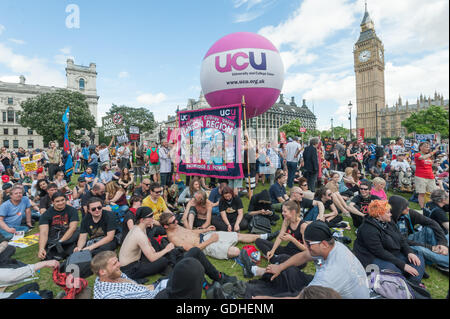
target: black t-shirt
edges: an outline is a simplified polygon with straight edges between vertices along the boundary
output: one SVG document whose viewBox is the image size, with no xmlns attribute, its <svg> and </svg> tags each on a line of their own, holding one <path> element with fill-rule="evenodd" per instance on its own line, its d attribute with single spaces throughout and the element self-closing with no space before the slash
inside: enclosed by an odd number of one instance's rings
<svg viewBox="0 0 450 319">
<path fill-rule="evenodd" d="M 329 200 L 324 203 L 324 208 L 330 210 L 331 210 L 331 205 L 334 204 L 332 200 Z"/>
<path fill-rule="evenodd" d="M 139 196 L 143 199 L 150 195 L 150 190 L 149 190 L 145 192 L 143 191 L 142 186 L 137 188 L 136 188 L 133 194 L 134 195 Z"/>
<path fill-rule="evenodd" d="M 42 208 L 48 209 L 52 206 L 52 202 L 48 194 L 46 194 L 46 195 L 40 198 L 39 206 L 40 210 Z"/>
<path fill-rule="evenodd" d="M 449 222 L 448 214 L 445 210 L 434 203 L 430 202 L 425 205 L 425 208 L 431 212 L 431 216 L 425 215 L 429 217 L 434 220 L 439 224 L 446 235 L 448 234 L 448 230 L 444 227 L 443 228 L 443 223 Z"/>
<path fill-rule="evenodd" d="M 132 208 L 128 210 L 124 216 L 122 227 L 122 241 L 124 240 L 127 235 L 129 231 L 128 225 L 127 224 L 128 220 L 132 220 L 134 225 L 135 223 L 136 225 L 136 214 L 135 216 L 136 209 Z M 133 212 L 132 210 L 134 210 L 134 214 Z"/>
<path fill-rule="evenodd" d="M 239 198 L 241 197 L 235 197 L 229 202 L 226 201 L 222 198 L 220 199 L 219 204 L 219 212 L 226 211 L 227 215 L 229 213 L 237 213 L 238 211 L 238 209 L 243 209 L 243 204 L 241 199 Z"/>
<path fill-rule="evenodd" d="M 373 195 L 368 196 L 370 197 L 364 198 L 359 194 L 352 199 L 353 204 L 354 203 L 358 210 L 365 214 L 369 214 L 367 210 L 370 203 L 374 200 L 380 200 L 379 196 Z"/>
<path fill-rule="evenodd" d="M 116 221 L 114 216 L 112 212 L 107 211 L 103 211 L 101 219 L 96 223 L 94 222 L 91 213 L 86 214 L 81 223 L 80 230 L 80 234 L 88 233 L 89 239 L 94 239 L 99 237 L 106 236 L 108 232 L 116 229 Z"/>
<path fill-rule="evenodd" d="M 60 211 L 55 210 L 54 207 L 50 207 L 40 216 L 39 225 L 49 225 L 49 232 L 48 239 L 53 240 L 60 239 L 65 233 L 68 229 L 70 223 L 75 221 L 78 222 L 79 220 L 78 214 L 76 209 L 72 207 L 67 205 L 64 210 Z"/>
</svg>

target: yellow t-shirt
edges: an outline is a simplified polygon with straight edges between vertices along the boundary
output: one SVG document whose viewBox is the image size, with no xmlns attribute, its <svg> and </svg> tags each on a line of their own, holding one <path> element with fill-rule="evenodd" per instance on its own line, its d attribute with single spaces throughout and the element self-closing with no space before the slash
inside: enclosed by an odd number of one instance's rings
<svg viewBox="0 0 450 319">
<path fill-rule="evenodd" d="M 154 214 L 153 218 L 157 221 L 159 221 L 160 216 L 164 211 L 168 211 L 168 209 L 164 200 L 162 197 L 159 197 L 157 202 L 155 203 L 154 203 L 149 195 L 143 200 L 142 205 L 143 206 L 150 207 L 152 210 Z"/>
</svg>

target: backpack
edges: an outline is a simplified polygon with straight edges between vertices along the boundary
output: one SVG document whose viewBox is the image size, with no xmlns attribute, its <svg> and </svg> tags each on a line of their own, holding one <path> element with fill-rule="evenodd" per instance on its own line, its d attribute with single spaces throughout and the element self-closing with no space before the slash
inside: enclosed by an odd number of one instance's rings
<svg viewBox="0 0 450 319">
<path fill-rule="evenodd" d="M 254 245 L 247 245 L 242 248 L 242 249 L 246 251 L 251 260 L 255 265 L 259 264 L 259 263 L 261 259 L 261 254 L 256 248 Z"/>
<path fill-rule="evenodd" d="M 271 231 L 271 224 L 269 219 L 263 216 L 259 215 L 255 215 L 252 219 L 249 225 L 249 227 L 250 233 L 255 234 L 261 234 L 270 233 Z"/>
<path fill-rule="evenodd" d="M 60 268 L 67 274 L 72 273 L 76 270 L 78 273 L 73 275 L 77 275 L 82 278 L 86 278 L 92 275 L 93 273 L 90 266 L 91 265 L 92 255 L 89 250 L 84 250 L 72 253 L 67 259 L 66 261 L 61 264 Z"/>
<path fill-rule="evenodd" d="M 388 299 L 415 299 L 415 296 L 414 292 L 407 282 L 405 278 L 402 274 L 387 269 L 383 269 L 379 271 L 372 271 L 368 276 L 369 287 L 378 294 Z"/>
<path fill-rule="evenodd" d="M 152 164 L 157 164 L 159 160 L 159 156 L 156 149 L 154 150 L 151 149 L 151 152 L 149 157 L 151 165 Z"/>
</svg>

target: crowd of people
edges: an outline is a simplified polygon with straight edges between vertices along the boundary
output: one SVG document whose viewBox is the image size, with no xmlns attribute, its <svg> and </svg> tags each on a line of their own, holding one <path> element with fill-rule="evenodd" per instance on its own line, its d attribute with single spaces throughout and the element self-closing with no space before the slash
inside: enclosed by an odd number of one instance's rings
<svg viewBox="0 0 450 319">
<path fill-rule="evenodd" d="M 448 274 L 448 167 L 448 150 L 434 141 L 412 142 L 405 146 L 404 139 L 400 138 L 383 147 L 370 143 L 345 142 L 344 138 L 336 139 L 312 138 L 304 145 L 295 137 L 279 145 L 269 143 L 256 146 L 250 141 L 245 141 L 243 165 L 246 177 L 242 179 L 222 179 L 188 176 L 183 181 L 176 172 L 174 144 L 163 141 L 160 146 L 153 142 L 149 146 L 132 143 L 116 144 L 113 138 L 109 144 L 72 146 L 70 154 L 74 162 L 72 176 L 64 167 L 69 155 L 51 142 L 48 149 L 28 151 L 21 148 L 14 153 L 2 147 L 0 155 L 1 190 L 0 195 L 0 255 L 6 252 L 7 242 L 20 232 L 26 233 L 39 224 L 38 264 L 15 268 L 24 277 L 31 276 L 35 270 L 44 267 L 60 268 L 62 262 L 75 253 L 88 251 L 92 259 L 85 275 L 96 275 L 93 293 L 95 299 L 158 298 L 200 298 L 204 289 L 207 298 L 315 298 L 371 298 L 371 292 L 367 280 L 367 267 L 375 265 L 403 275 L 410 283 L 424 289 L 422 278 L 426 278 L 425 264 L 433 265 Z M 242 267 L 244 277 L 253 279 L 246 283 L 228 274 L 228 269 L 217 269 L 206 256 L 217 259 L 233 259 Z M 237 243 L 254 244 L 268 263 L 267 267 L 261 267 L 248 251 L 237 247 Z M 36 171 L 26 172 L 21 159 L 41 154 Z M 10 282 L 12 269 L 0 258 L 0 285 Z M 417 201 L 422 211 L 413 210 L 404 196 L 387 196 L 388 190 L 410 193 L 410 201 Z M 351 230 L 357 234 L 352 250 L 349 245 L 352 241 L 338 230 Z M 302 270 L 308 262 L 313 262 L 317 269 L 313 277 Z M 158 281 L 146 286 L 148 276 L 163 275 Z M 242 196 L 250 197 L 249 205 L 244 205 Z M 281 218 L 281 230 L 272 231 Z"/>
</svg>

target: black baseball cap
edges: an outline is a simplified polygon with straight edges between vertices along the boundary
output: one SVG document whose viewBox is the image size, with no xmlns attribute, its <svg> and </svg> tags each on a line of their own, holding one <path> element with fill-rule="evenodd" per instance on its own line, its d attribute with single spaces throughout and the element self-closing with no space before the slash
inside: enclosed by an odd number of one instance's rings
<svg viewBox="0 0 450 319">
<path fill-rule="evenodd" d="M 85 182 L 85 180 L 86 182 L 85 177 L 81 176 L 79 177 L 78 178 L 78 182 Z"/>
<path fill-rule="evenodd" d="M 153 212 L 151 208 L 146 206 L 141 206 L 143 207 L 139 207 L 136 212 L 136 220 L 138 220 L 142 218 L 152 218 L 153 216 Z"/>
<path fill-rule="evenodd" d="M 319 221 L 316 220 L 306 227 L 304 234 L 304 239 L 310 241 L 328 241 L 332 239 L 333 238 L 332 233 L 330 229 L 325 222 Z"/>
<path fill-rule="evenodd" d="M 6 183 L 2 185 L 2 190 L 6 190 L 12 188 L 12 184 L 10 183 Z"/>
</svg>

